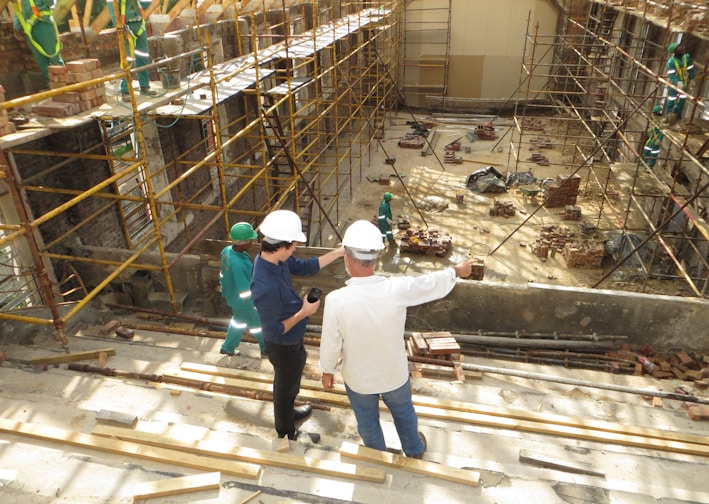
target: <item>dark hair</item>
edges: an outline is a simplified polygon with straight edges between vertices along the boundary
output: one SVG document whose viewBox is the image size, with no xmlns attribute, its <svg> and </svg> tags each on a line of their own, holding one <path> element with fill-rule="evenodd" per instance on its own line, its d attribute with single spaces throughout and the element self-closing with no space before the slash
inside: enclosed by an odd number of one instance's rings
<svg viewBox="0 0 709 504">
<path fill-rule="evenodd" d="M 283 241 L 275 243 L 271 243 L 265 240 L 262 240 L 261 245 L 261 251 L 269 253 L 277 251 L 282 248 L 288 248 L 295 242 L 291 241 Z"/>
</svg>

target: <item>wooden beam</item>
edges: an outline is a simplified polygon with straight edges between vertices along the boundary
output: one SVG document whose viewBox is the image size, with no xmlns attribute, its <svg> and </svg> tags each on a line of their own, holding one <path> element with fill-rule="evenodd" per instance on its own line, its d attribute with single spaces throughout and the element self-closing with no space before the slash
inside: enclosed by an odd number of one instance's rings
<svg viewBox="0 0 709 504">
<path fill-rule="evenodd" d="M 480 476 L 479 472 L 465 469 L 450 467 L 436 463 L 394 454 L 389 452 L 377 450 L 348 442 L 343 442 L 340 449 L 340 454 L 345 456 L 415 473 L 427 476 L 478 487 Z"/>
<path fill-rule="evenodd" d="M 93 0 L 86 0 L 84 8 L 83 17 L 83 25 L 85 26 L 90 26 L 92 7 L 93 9 Z"/>
<path fill-rule="evenodd" d="M 198 5 L 197 10 L 197 15 L 198 17 L 202 15 L 206 12 L 208 8 L 218 2 L 215 1 L 217 0 L 205 0 L 200 4 Z"/>
<path fill-rule="evenodd" d="M 220 489 L 221 472 L 210 472 L 200 474 L 154 481 L 150 482 L 144 482 L 135 484 L 133 488 L 133 500 L 163 497 L 208 490 Z"/>
<path fill-rule="evenodd" d="M 436 418 L 514 430 L 519 429 L 552 434 L 558 429 L 560 436 L 566 431 L 571 438 L 592 439 L 603 442 L 613 442 L 612 439 L 618 439 L 620 444 L 670 451 L 709 455 L 709 436 L 620 424 L 598 420 L 529 411 L 517 410 L 425 396 L 414 394 L 413 399 L 416 411 L 421 417 Z M 340 388 L 326 392 L 322 391 L 322 384 L 313 380 L 302 380 L 299 397 L 347 407 L 349 403 L 346 396 L 341 396 Z M 268 375 L 247 371 L 248 381 L 258 380 L 260 374 L 264 380 Z M 245 372 L 230 368 L 219 368 L 230 375 Z M 189 364 L 190 368 L 198 369 L 197 365 Z M 642 439 L 647 439 L 647 443 L 643 444 Z M 386 407 L 380 402 L 381 409 Z"/>
<path fill-rule="evenodd" d="M 709 446 L 701 444 L 687 443 L 655 438 L 589 429 L 582 427 L 544 423 L 527 420 L 518 420 L 489 415 L 446 410 L 422 406 L 416 406 L 416 411 L 420 416 L 458 422 L 502 428 L 513 430 L 546 434 L 557 437 L 564 437 L 594 441 L 605 444 L 613 444 L 671 452 L 703 456 L 709 456 Z"/>
<path fill-rule="evenodd" d="M 709 445 L 709 436 L 705 436 L 630 425 L 624 425 L 600 420 L 572 417 L 549 413 L 510 409 L 502 407 L 482 405 L 460 401 L 437 398 L 414 394 L 413 399 L 415 406 L 419 406 L 513 419 L 522 420 L 615 433 L 674 441 L 685 443 Z M 197 363 L 183 363 L 182 367 L 207 374 L 216 373 L 222 373 L 226 376 L 240 376 L 250 380 L 268 382 L 272 381 L 272 376 L 264 373 L 205 365 Z M 321 394 L 317 396 L 318 400 L 338 405 L 345 406 L 349 403 L 335 398 L 340 394 L 345 394 L 344 387 L 338 385 L 327 395 Z M 315 399 L 307 389 L 322 391 L 322 384 L 313 380 L 302 380 L 301 385 L 300 397 L 307 399 Z"/>
<path fill-rule="evenodd" d="M 600 470 L 595 469 L 589 464 L 584 462 L 557 457 L 553 457 L 545 454 L 534 454 L 526 450 L 521 449 L 519 452 L 519 462 L 526 463 L 537 466 L 566 472 L 596 476 L 605 477 L 605 472 Z"/>
<path fill-rule="evenodd" d="M 94 19 L 89 28 L 86 32 L 87 41 L 90 42 L 96 39 L 99 34 L 111 21 L 111 16 L 108 7 L 104 7 L 104 8 Z"/>
<path fill-rule="evenodd" d="M 385 472 L 380 470 L 337 461 L 316 459 L 288 453 L 280 453 L 243 447 L 234 443 L 230 445 L 222 440 L 209 442 L 198 439 L 185 439 L 184 436 L 157 434 L 119 427 L 103 425 L 96 425 L 92 431 L 92 435 L 114 438 L 152 446 L 209 456 L 223 457 L 254 463 L 310 472 L 332 476 L 379 483 L 384 482 L 386 476 Z"/>
<path fill-rule="evenodd" d="M 152 0 L 150 4 L 147 9 L 144 10 L 145 18 L 146 19 L 152 14 L 153 14 L 158 7 L 160 7 L 161 0 Z"/>
<path fill-rule="evenodd" d="M 10 0 L 0 0 L 0 13 L 2 13 L 7 7 L 10 2 Z M 14 11 L 12 8 L 10 11 L 11 18 L 12 16 Z"/>
<path fill-rule="evenodd" d="M 170 10 L 167 14 L 169 19 L 171 23 L 180 13 L 184 9 L 191 4 L 192 0 L 179 0 Z"/>
<path fill-rule="evenodd" d="M 181 451 L 149 446 L 88 434 L 64 430 L 43 425 L 27 423 L 5 419 L 0 419 L 0 432 L 22 436 L 45 441 L 85 448 L 168 464 L 176 465 L 206 471 L 216 470 L 239 477 L 255 480 L 259 478 L 261 473 L 261 466 L 235 461 L 228 461 L 186 453 Z"/>
<path fill-rule="evenodd" d="M 104 353 L 108 356 L 115 356 L 116 354 L 115 349 L 111 348 L 65 354 L 59 354 L 52 357 L 42 357 L 28 360 L 28 362 L 32 365 L 54 364 L 80 361 L 85 360 L 99 359 L 99 354 Z"/>
<path fill-rule="evenodd" d="M 70 12 L 76 1 L 77 0 L 58 0 L 53 10 L 53 16 L 56 23 L 58 24 L 62 22 L 69 16 Z"/>
</svg>

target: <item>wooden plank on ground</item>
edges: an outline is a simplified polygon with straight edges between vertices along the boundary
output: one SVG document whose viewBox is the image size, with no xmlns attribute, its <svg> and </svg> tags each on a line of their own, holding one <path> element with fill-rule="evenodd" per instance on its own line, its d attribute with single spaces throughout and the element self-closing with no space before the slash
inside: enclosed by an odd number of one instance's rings
<svg viewBox="0 0 709 504">
<path fill-rule="evenodd" d="M 220 488 L 221 474 L 219 471 L 199 474 L 154 481 L 138 483 L 133 486 L 133 500 L 156 498 L 201 491 L 218 489 Z"/>
<path fill-rule="evenodd" d="M 671 452 L 703 456 L 709 456 L 709 446 L 634 435 L 629 435 L 613 432 L 595 430 L 588 428 L 538 422 L 526 420 L 517 420 L 497 416 L 440 409 L 422 406 L 415 406 L 417 414 L 424 417 L 433 418 L 449 421 L 458 421 L 464 423 L 551 435 L 557 437 L 564 437 L 594 441 L 605 444 L 615 444 Z"/>
<path fill-rule="evenodd" d="M 415 355 L 425 355 L 428 349 L 427 343 L 422 334 L 418 332 L 413 332 L 410 341 L 414 342 L 413 343 L 414 351 Z"/>
<path fill-rule="evenodd" d="M 215 456 L 234 459 L 242 461 L 274 466 L 357 480 L 382 483 L 386 477 L 385 472 L 374 468 L 359 466 L 353 464 L 329 460 L 323 460 L 287 453 L 278 453 L 266 450 L 253 449 L 236 445 L 228 446 L 222 441 L 202 441 L 198 439 L 186 440 L 181 437 L 162 434 L 157 434 L 119 427 L 97 425 L 92 431 L 93 435 L 120 439 L 136 443 L 170 449 L 178 450 L 205 456 Z"/>
<path fill-rule="evenodd" d="M 518 420 L 526 421 L 531 428 L 532 423 L 551 424 L 551 428 L 545 430 L 552 435 L 562 435 L 560 430 L 566 427 L 580 429 L 593 433 L 601 439 L 603 432 L 632 436 L 636 438 L 645 438 L 709 446 L 709 436 L 662 430 L 630 425 L 625 425 L 599 420 L 565 416 L 556 414 L 504 408 L 413 394 L 413 401 L 419 415 L 427 417 L 438 418 L 437 410 L 445 412 L 460 412 L 477 416 L 467 417 L 463 416 L 456 420 L 465 423 L 475 423 L 480 420 L 482 425 L 496 426 L 502 428 L 518 429 Z M 338 385 L 332 391 L 323 392 L 321 383 L 313 380 L 302 380 L 299 396 L 304 399 L 315 400 L 330 404 L 349 406 L 348 398 L 340 396 L 345 394 L 344 387 Z M 263 373 L 189 363 L 181 365 L 190 369 L 202 369 L 206 372 L 223 373 L 229 376 L 242 376 L 249 380 L 272 380 L 271 376 Z M 553 431 L 553 426 L 561 426 L 557 434 Z M 381 401 L 380 408 L 386 408 Z"/>
<path fill-rule="evenodd" d="M 108 356 L 115 356 L 116 354 L 115 349 L 111 348 L 104 349 L 80 352 L 60 354 L 50 357 L 42 357 L 28 360 L 28 362 L 33 365 L 51 364 L 73 362 L 85 360 L 89 360 L 98 359 L 100 354 L 104 353 Z"/>
<path fill-rule="evenodd" d="M 345 456 L 415 473 L 463 484 L 474 486 L 479 485 L 479 472 L 465 469 L 450 467 L 435 463 L 422 460 L 394 454 L 389 452 L 372 449 L 353 443 L 347 442 L 343 442 L 340 449 L 340 454 Z"/>
<path fill-rule="evenodd" d="M 521 449 L 519 452 L 519 462 L 526 463 L 541 467 L 558 470 L 566 472 L 596 476 L 605 477 L 605 472 L 600 470 L 595 469 L 589 464 L 584 462 L 557 457 L 553 457 L 545 454 L 535 454 L 527 450 Z"/>
<path fill-rule="evenodd" d="M 235 461 L 229 461 L 191 454 L 180 451 L 151 446 L 147 446 L 136 443 L 60 429 L 43 425 L 27 423 L 5 419 L 0 419 L 0 432 L 90 449 L 169 464 L 209 471 L 217 470 L 227 474 L 254 480 L 260 477 L 261 469 L 259 465 Z"/>
</svg>

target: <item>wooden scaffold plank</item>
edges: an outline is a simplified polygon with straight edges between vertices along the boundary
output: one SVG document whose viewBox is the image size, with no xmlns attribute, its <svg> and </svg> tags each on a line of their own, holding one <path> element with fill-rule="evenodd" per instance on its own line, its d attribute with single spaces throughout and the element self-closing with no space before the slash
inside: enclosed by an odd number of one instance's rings
<svg viewBox="0 0 709 504">
<path fill-rule="evenodd" d="M 137 443 L 171 449 L 184 451 L 197 454 L 230 458 L 242 461 L 310 472 L 332 476 L 380 483 L 384 481 L 386 476 L 385 472 L 378 469 L 366 467 L 344 462 L 317 459 L 288 453 L 281 453 L 249 448 L 236 445 L 228 446 L 221 442 L 212 442 L 197 440 L 187 440 L 173 436 L 153 433 L 118 427 L 103 425 L 97 425 L 92 432 L 95 436 L 103 436 L 121 439 Z"/>
<path fill-rule="evenodd" d="M 0 432 L 90 449 L 169 464 L 209 471 L 217 470 L 227 474 L 248 479 L 258 479 L 261 473 L 260 465 L 230 460 L 223 460 L 187 453 L 181 451 L 143 445 L 136 443 L 107 438 L 90 434 L 75 432 L 47 426 L 4 419 L 0 419 Z"/>
</svg>

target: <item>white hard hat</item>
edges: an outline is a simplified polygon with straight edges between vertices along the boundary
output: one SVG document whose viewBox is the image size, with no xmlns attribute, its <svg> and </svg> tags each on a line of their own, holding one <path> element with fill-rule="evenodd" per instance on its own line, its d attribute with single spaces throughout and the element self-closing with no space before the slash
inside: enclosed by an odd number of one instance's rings
<svg viewBox="0 0 709 504">
<path fill-rule="evenodd" d="M 379 251 L 384 248 L 383 238 L 379 229 L 370 222 L 365 220 L 358 220 L 351 224 L 345 232 L 342 242 L 343 246 L 354 251 L 357 258 L 365 260 L 376 258 Z"/>
<path fill-rule="evenodd" d="M 300 242 L 304 243 L 308 240 L 302 230 L 302 224 L 300 219 L 295 212 L 288 210 L 277 210 L 268 214 L 264 219 L 259 228 L 262 234 L 266 237 L 267 241 L 276 242 L 284 241 L 287 242 Z"/>
</svg>

